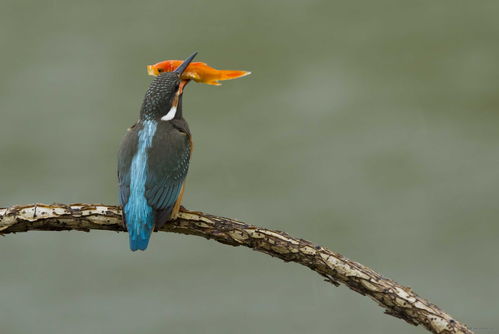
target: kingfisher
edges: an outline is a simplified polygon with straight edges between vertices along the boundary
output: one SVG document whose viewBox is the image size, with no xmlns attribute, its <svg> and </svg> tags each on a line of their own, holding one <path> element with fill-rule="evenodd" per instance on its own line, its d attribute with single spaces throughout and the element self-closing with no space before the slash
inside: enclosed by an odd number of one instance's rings
<svg viewBox="0 0 499 334">
<path fill-rule="evenodd" d="M 183 90 L 189 81 L 181 78 L 182 74 L 197 54 L 196 52 L 189 57 L 175 70 L 158 74 L 147 90 L 140 111 L 140 116 L 138 122 L 129 128 L 121 144 L 118 155 L 118 177 L 120 189 L 120 200 L 123 210 L 123 222 L 128 231 L 130 248 L 133 251 L 147 249 L 152 230 L 161 228 L 166 222 L 175 218 L 178 214 L 184 191 L 184 183 L 188 170 L 192 149 L 191 133 L 182 112 L 182 102 Z"/>
</svg>

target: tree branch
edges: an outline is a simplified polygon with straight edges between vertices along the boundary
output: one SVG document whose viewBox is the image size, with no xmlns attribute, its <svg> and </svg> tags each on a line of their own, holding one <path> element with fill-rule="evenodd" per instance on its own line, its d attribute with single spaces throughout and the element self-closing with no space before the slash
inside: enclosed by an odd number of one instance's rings
<svg viewBox="0 0 499 334">
<path fill-rule="evenodd" d="M 384 277 L 368 267 L 348 259 L 339 254 L 305 240 L 292 237 L 283 232 L 261 228 L 231 219 L 183 209 L 176 220 L 163 226 L 162 231 L 201 236 L 207 239 L 213 239 L 224 244 L 235 246 L 245 246 L 288 262 L 292 261 L 308 267 L 322 276 L 329 282 L 337 286 L 342 283 L 358 293 L 368 296 L 385 309 L 385 313 L 400 318 L 413 325 L 422 325 L 432 332 L 441 334 L 460 333 L 473 334 L 469 329 L 436 306 L 415 294 L 411 289 Z M 121 219 L 121 208 L 114 206 L 83 204 L 73 204 L 69 205 L 57 204 L 52 205 L 36 204 L 35 205 L 17 206 L 0 210 L 0 234 L 6 234 L 36 230 L 54 231 L 67 230 L 89 231 L 93 229 L 99 230 L 124 231 Z"/>
</svg>

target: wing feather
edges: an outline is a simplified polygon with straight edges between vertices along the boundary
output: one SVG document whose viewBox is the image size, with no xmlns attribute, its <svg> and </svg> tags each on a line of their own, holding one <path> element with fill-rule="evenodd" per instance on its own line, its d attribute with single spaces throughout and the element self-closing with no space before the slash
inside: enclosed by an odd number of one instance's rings
<svg viewBox="0 0 499 334">
<path fill-rule="evenodd" d="M 136 124 L 129 128 L 122 141 L 118 154 L 118 178 L 120 189 L 120 204 L 124 207 L 128 201 L 130 194 L 130 172 L 131 164 L 133 157 L 135 151 L 136 153 L 137 145 L 137 126 Z"/>
<path fill-rule="evenodd" d="M 148 174 L 145 187 L 145 196 L 149 205 L 157 211 L 156 220 L 156 226 L 160 226 L 169 218 L 169 214 L 173 208 L 178 198 L 187 173 L 191 150 L 188 135 L 173 128 L 161 129 L 159 126 L 148 156 Z"/>
</svg>

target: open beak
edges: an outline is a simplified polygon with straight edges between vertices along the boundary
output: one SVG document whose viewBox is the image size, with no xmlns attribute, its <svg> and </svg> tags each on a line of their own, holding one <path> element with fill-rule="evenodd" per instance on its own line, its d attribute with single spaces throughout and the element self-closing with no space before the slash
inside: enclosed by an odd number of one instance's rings
<svg viewBox="0 0 499 334">
<path fill-rule="evenodd" d="M 178 74 L 179 78 L 195 57 L 197 54 L 197 52 L 194 52 L 193 54 L 186 59 L 184 61 L 174 72 Z M 184 87 L 188 84 L 190 80 L 181 80 L 178 91 L 177 92 L 177 96 L 180 96 L 183 92 Z"/>
<path fill-rule="evenodd" d="M 190 64 L 197 54 L 197 52 L 194 52 L 193 54 L 186 59 L 184 61 L 174 72 L 181 76 L 184 71 L 185 71 L 189 64 Z"/>
<path fill-rule="evenodd" d="M 190 81 L 189 79 L 185 80 L 181 80 L 179 87 L 172 102 L 172 107 L 177 108 L 180 97 L 183 93 L 183 90 L 185 87 Z"/>
<path fill-rule="evenodd" d="M 191 81 L 189 80 L 181 80 L 181 82 L 179 86 L 179 88 L 177 92 L 178 95 L 181 95 L 183 92 L 184 87 Z"/>
</svg>

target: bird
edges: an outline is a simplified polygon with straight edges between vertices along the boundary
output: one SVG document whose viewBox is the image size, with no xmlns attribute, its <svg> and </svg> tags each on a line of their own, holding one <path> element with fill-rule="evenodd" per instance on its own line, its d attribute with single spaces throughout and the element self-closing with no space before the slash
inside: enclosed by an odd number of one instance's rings
<svg viewBox="0 0 499 334">
<path fill-rule="evenodd" d="M 140 111 L 139 119 L 126 133 L 121 143 L 118 154 L 118 164 L 119 198 L 123 211 L 123 223 L 129 234 L 129 244 L 132 251 L 147 249 L 153 229 L 159 229 L 168 221 L 177 217 L 184 192 L 184 185 L 189 166 L 192 149 L 192 138 L 187 121 L 183 117 L 182 104 L 183 90 L 189 81 L 181 78 L 182 74 L 198 53 L 195 52 L 173 71 L 160 73 L 152 82 L 146 91 Z"/>
</svg>

